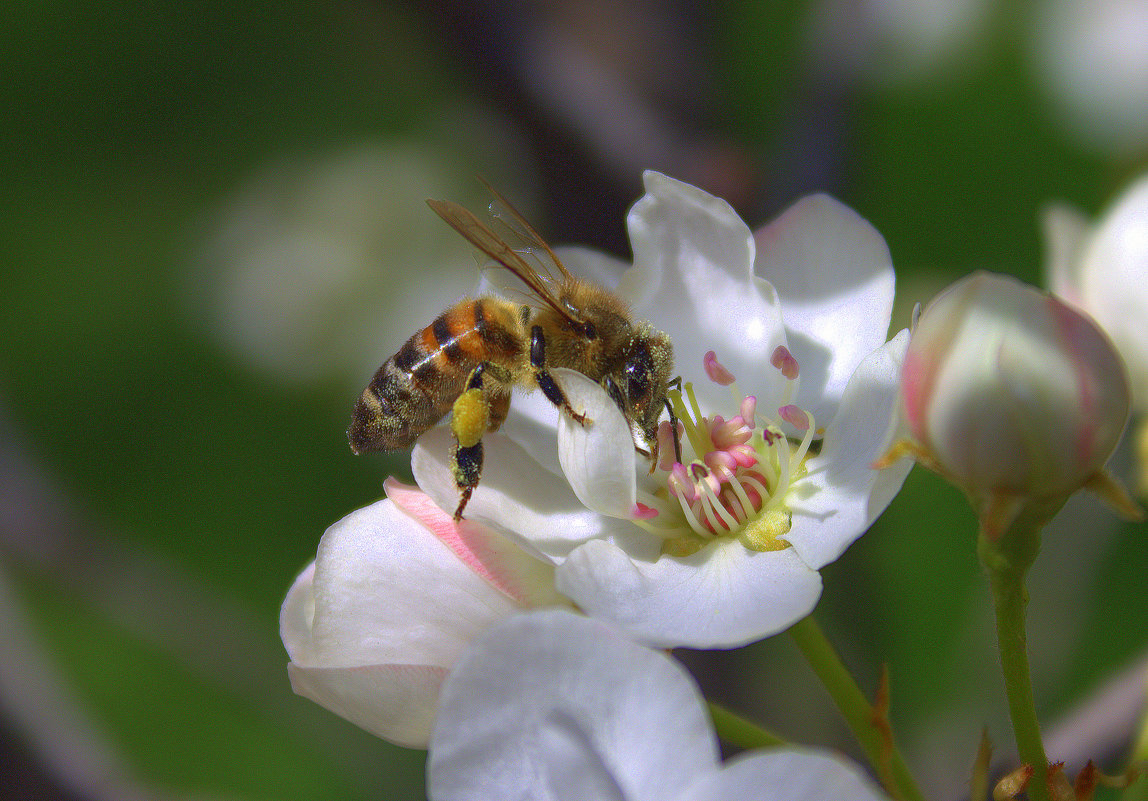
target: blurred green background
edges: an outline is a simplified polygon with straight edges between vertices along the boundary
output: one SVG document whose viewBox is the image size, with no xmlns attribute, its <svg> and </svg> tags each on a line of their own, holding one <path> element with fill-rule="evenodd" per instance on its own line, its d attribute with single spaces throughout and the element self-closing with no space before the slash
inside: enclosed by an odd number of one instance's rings
<svg viewBox="0 0 1148 801">
<path fill-rule="evenodd" d="M 913 304 L 975 267 L 1005 271 L 1039 283 L 1044 253 L 1038 214 L 1049 200 L 1066 200 L 1093 215 L 1146 165 L 1144 139 L 1089 134 L 1044 77 L 1040 48 L 1046 3 L 960 3 L 956 23 L 885 16 L 887 3 L 619 4 L 607 19 L 595 4 L 180 3 L 7 3 L 0 47 L 6 125 L 0 130 L 0 299 L 0 606 L 5 793 L 11 798 L 420 799 L 424 754 L 389 746 L 291 693 L 278 634 L 278 604 L 328 524 L 379 496 L 385 474 L 407 475 L 404 459 L 352 458 L 343 433 L 360 386 L 416 325 L 470 289 L 475 261 L 422 204 L 425 197 L 478 198 L 477 173 L 517 199 L 554 242 L 585 242 L 626 255 L 624 209 L 640 195 L 640 169 L 654 167 L 724 195 L 756 226 L 805 192 L 824 188 L 858 210 L 887 237 L 899 278 L 899 329 Z M 882 521 L 824 573 L 826 592 L 817 615 L 867 688 L 888 664 L 898 736 L 937 798 L 960 794 L 983 724 L 1006 756 L 1011 739 L 995 662 L 990 614 L 974 553 L 974 522 L 958 493 L 917 469 Z M 1048 539 L 1032 580 L 1032 640 L 1039 708 L 1051 726 L 1145 649 L 1147 533 L 1086 499 L 1073 502 Z M 784 637 L 732 653 L 683 654 L 711 695 L 796 739 L 851 746 Z M 1105 765 L 1117 766 L 1127 729 L 1115 724 Z"/>
</svg>

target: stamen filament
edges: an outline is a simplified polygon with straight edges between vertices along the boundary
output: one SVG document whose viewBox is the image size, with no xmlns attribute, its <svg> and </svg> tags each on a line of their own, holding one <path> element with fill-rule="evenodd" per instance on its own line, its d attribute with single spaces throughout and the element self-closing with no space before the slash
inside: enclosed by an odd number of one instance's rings
<svg viewBox="0 0 1148 801">
<path fill-rule="evenodd" d="M 714 536 L 710 531 L 700 524 L 691 506 L 684 497 L 679 497 L 679 503 L 690 527 L 695 533 L 708 538 Z"/>
<path fill-rule="evenodd" d="M 765 505 L 762 511 L 779 507 L 788 490 L 791 476 L 789 467 L 791 454 L 787 439 L 780 439 L 778 451 L 779 471 L 779 477 L 777 486 Z"/>
<path fill-rule="evenodd" d="M 722 518 L 725 524 L 722 528 L 731 530 L 737 527 L 737 521 L 735 517 L 727 511 L 712 487 L 703 482 L 702 487 L 709 501 L 709 505 L 713 507 L 715 512 Z"/>
<path fill-rule="evenodd" d="M 686 437 L 695 453 L 704 454 L 708 451 L 705 440 L 701 439 L 696 420 L 689 412 L 684 403 L 681 393 L 674 392 L 670 393 L 672 405 L 679 420 L 683 425 Z"/>
<path fill-rule="evenodd" d="M 685 389 L 692 412 L 692 420 L 696 423 L 704 419 L 697 401 L 692 383 L 686 382 Z M 704 453 L 714 450 L 714 445 L 706 428 L 699 426 L 699 434 L 705 436 L 705 447 L 697 451 L 697 453 Z"/>
<path fill-rule="evenodd" d="M 749 475 L 741 476 L 741 481 L 753 487 L 759 494 L 763 500 L 769 498 L 770 494 L 764 485 Z"/>
</svg>

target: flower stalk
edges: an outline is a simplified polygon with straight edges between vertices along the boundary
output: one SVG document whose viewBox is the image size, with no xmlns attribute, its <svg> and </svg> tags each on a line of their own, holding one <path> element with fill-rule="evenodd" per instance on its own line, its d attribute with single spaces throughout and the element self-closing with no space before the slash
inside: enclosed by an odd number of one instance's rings
<svg viewBox="0 0 1148 801">
<path fill-rule="evenodd" d="M 779 736 L 714 702 L 707 702 L 707 706 L 715 731 L 720 739 L 731 745 L 745 750 L 784 746 L 789 743 Z"/>
<path fill-rule="evenodd" d="M 978 541 L 978 554 L 987 572 L 996 616 L 998 640 L 1002 671 L 1017 750 L 1022 763 L 1029 765 L 1033 771 L 1027 790 L 1030 801 L 1050 801 L 1051 797 L 1048 783 L 1048 763 L 1035 708 L 1027 650 L 1026 621 L 1027 592 L 1024 579 L 1039 550 L 1041 525 L 1049 519 L 1044 514 L 1034 515 L 1021 514 L 1003 535 L 995 537 L 982 526 Z"/>
<path fill-rule="evenodd" d="M 923 797 L 913 778 L 903 757 L 888 735 L 888 729 L 879 725 L 880 715 L 862 691 L 834 648 L 812 617 L 808 616 L 792 626 L 788 631 L 793 640 L 830 695 L 881 781 L 891 796 L 899 801 L 923 801 Z"/>
</svg>

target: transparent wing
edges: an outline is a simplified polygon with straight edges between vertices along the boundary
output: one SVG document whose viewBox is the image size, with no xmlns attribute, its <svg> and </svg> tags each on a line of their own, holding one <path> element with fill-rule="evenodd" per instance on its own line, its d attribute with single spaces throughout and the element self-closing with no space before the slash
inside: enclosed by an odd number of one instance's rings
<svg viewBox="0 0 1148 801">
<path fill-rule="evenodd" d="M 427 200 L 429 207 L 474 246 L 518 277 L 540 301 L 574 324 L 581 326 L 584 321 L 573 310 L 560 303 L 551 289 L 555 279 L 542 276 L 537 265 L 542 258 L 554 263 L 564 277 L 569 278 L 569 274 L 550 248 L 513 208 L 502 199 L 509 216 L 500 221 L 519 233 L 518 222 L 524 226 L 521 231 L 528 245 L 524 250 L 516 249 L 466 208 L 451 201 Z"/>
</svg>

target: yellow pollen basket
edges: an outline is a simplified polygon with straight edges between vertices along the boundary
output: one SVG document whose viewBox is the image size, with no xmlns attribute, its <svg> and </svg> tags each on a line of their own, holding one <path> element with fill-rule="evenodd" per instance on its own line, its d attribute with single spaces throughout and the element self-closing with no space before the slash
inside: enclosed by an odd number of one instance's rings
<svg viewBox="0 0 1148 801">
<path fill-rule="evenodd" d="M 457 440 L 460 447 L 466 448 L 473 446 L 479 442 L 486 430 L 489 417 L 489 409 L 488 405 L 483 397 L 481 389 L 473 388 L 465 391 L 458 397 L 453 406 L 453 416 L 451 422 L 451 429 Z"/>
</svg>

